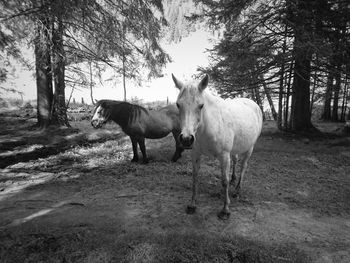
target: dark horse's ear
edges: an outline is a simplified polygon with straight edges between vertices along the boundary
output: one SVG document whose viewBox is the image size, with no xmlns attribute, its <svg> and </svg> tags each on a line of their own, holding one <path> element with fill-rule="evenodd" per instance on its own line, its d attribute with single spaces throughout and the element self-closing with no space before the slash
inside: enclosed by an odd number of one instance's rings
<svg viewBox="0 0 350 263">
<path fill-rule="evenodd" d="M 208 75 L 206 74 L 205 76 L 200 82 L 198 86 L 199 91 L 201 91 L 201 92 L 207 87 L 209 79 Z"/>
<path fill-rule="evenodd" d="M 172 78 L 174 82 L 176 87 L 181 90 L 183 86 L 183 83 L 177 79 L 176 78 L 172 73 Z"/>
<path fill-rule="evenodd" d="M 107 104 L 106 105 L 106 101 L 98 101 L 101 103 L 99 104 L 102 108 L 106 108 Z"/>
</svg>

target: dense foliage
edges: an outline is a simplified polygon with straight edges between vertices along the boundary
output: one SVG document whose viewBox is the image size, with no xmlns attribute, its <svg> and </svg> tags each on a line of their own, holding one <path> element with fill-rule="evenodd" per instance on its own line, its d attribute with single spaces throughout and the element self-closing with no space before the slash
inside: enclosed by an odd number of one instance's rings
<svg viewBox="0 0 350 263">
<path fill-rule="evenodd" d="M 319 1 L 297 0 L 284 0 L 256 1 L 252 0 L 232 1 L 218 1 L 204 0 L 200 2 L 206 7 L 203 16 L 208 19 L 208 24 L 214 28 L 224 27 L 224 35 L 221 41 L 213 49 L 211 55 L 211 65 L 206 68 L 201 68 L 202 72 L 209 73 L 217 84 L 223 96 L 236 96 L 245 92 L 259 102 L 263 96 L 274 97 L 278 95 L 279 105 L 278 123 L 280 128 L 295 130 L 312 129 L 311 116 L 314 101 L 324 104 L 323 119 L 345 120 L 345 113 L 348 97 L 348 84 L 350 53 L 350 6 L 345 0 L 323 0 Z"/>
</svg>

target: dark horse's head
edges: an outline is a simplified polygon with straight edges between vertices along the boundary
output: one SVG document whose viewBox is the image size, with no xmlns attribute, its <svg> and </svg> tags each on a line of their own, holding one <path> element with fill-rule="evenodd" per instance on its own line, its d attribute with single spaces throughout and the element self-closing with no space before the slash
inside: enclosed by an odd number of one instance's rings
<svg viewBox="0 0 350 263">
<path fill-rule="evenodd" d="M 109 120 L 110 114 L 110 106 L 106 100 L 100 100 L 102 101 L 98 101 L 95 107 L 92 119 L 91 120 L 91 124 L 95 129 L 100 128 Z"/>
</svg>

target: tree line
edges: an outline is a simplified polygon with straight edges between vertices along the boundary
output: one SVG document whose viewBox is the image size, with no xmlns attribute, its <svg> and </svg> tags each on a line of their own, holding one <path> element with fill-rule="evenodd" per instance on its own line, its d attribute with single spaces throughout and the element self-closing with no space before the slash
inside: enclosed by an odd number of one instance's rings
<svg viewBox="0 0 350 263">
<path fill-rule="evenodd" d="M 271 112 L 280 129 L 294 131 L 314 131 L 311 116 L 316 103 L 322 105 L 322 119 L 329 121 L 343 121 L 347 118 L 349 96 L 350 44 L 350 6 L 347 0 L 244 0 L 240 1 L 214 0 L 194 0 L 198 7 L 194 9 L 189 1 L 153 0 L 149 1 L 137 0 L 126 1 L 96 0 L 69 0 L 65 1 L 43 0 L 0 0 L 0 51 L 26 63 L 21 56 L 20 48 L 27 43 L 34 48 L 37 91 L 37 101 L 38 123 L 41 128 L 52 124 L 69 125 L 66 114 L 65 89 L 67 85 L 73 87 L 90 87 L 92 100 L 92 88 L 101 71 L 107 66 L 113 68 L 116 76 L 132 79 L 141 78 L 147 68 L 149 78 L 161 76 L 161 69 L 170 59 L 159 43 L 164 36 L 162 29 L 167 26 L 168 40 L 176 42 L 195 29 L 195 25 L 188 22 L 185 17 L 190 17 L 191 22 L 205 21 L 207 26 L 222 33 L 220 40 L 209 53 L 211 63 L 207 68 L 199 68 L 201 73 L 209 73 L 222 97 L 233 97 L 244 93 L 255 100 L 263 108 L 263 101 L 268 101 Z M 0 65 L 0 83 L 6 79 L 7 72 Z M 84 63 L 89 66 L 83 69 L 79 65 Z"/>
<path fill-rule="evenodd" d="M 270 105 L 272 114 L 280 129 L 294 131 L 310 131 L 314 130 L 311 118 L 315 102 L 322 103 L 322 119 L 329 121 L 345 121 L 349 95 L 350 53 L 350 5 L 348 1 L 342 0 L 281 0 L 259 1 L 255 0 L 235 1 L 226 1 L 198 0 L 204 9 L 203 14 L 192 16 L 192 20 L 207 19 L 209 27 L 217 29 L 223 28 L 223 36 L 221 40 L 210 52 L 211 64 L 207 67 L 200 70 L 211 75 L 222 95 L 228 97 L 236 96 L 245 92 L 262 106 L 262 102 L 265 96 Z M 278 98 L 278 110 L 274 108 L 274 98 Z"/>
</svg>

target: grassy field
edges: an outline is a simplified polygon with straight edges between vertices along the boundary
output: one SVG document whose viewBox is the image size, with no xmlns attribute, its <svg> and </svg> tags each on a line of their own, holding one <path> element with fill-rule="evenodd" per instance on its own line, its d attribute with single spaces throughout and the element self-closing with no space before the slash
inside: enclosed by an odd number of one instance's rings
<svg viewBox="0 0 350 263">
<path fill-rule="evenodd" d="M 265 123 L 263 134 L 259 139 L 249 165 L 243 186 L 241 199 L 232 199 L 230 220 L 220 221 L 216 216 L 222 205 L 219 162 L 209 157 L 203 158 L 200 174 L 199 205 L 197 214 L 187 216 L 185 209 L 191 197 L 191 164 L 188 150 L 177 163 L 169 162 L 175 148 L 172 135 L 160 140 L 146 140 L 146 146 L 151 160 L 149 164 L 129 163 L 132 156 L 131 144 L 116 125 L 109 125 L 101 130 L 93 130 L 87 120 L 73 123 L 74 129 L 50 132 L 42 134 L 28 128 L 28 120 L 11 117 L 12 122 L 2 116 L 4 124 L 0 131 L 0 143 L 9 147 L 0 151 L 0 157 L 16 155 L 25 150 L 33 155 L 22 162 L 19 158 L 12 164 L 0 170 L 0 262 L 241 262 L 350 262 L 350 151 L 347 139 L 338 137 L 311 139 L 277 132 L 272 122 Z M 56 147 L 57 152 L 50 152 L 46 155 L 35 156 L 40 147 Z M 326 124 L 320 124 L 322 129 L 330 129 Z M 5 144 L 11 140 L 12 144 Z"/>
</svg>

